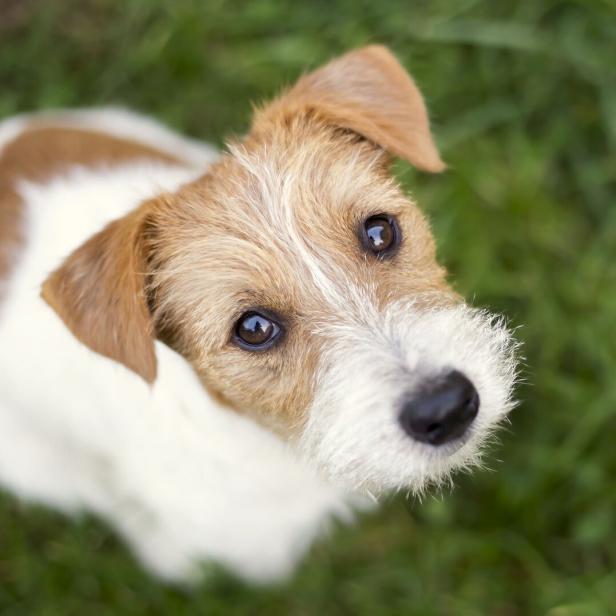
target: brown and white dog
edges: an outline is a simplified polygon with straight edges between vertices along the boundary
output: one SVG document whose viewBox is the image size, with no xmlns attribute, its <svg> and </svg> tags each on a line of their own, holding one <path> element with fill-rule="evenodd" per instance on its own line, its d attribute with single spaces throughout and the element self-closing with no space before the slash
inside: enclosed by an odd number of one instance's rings
<svg viewBox="0 0 616 616">
<path fill-rule="evenodd" d="M 448 478 L 453 470 L 478 463 L 481 446 L 510 408 L 515 373 L 514 344 L 501 319 L 465 305 L 447 283 L 426 218 L 389 175 L 391 156 L 402 157 L 420 169 L 439 173 L 444 167 L 432 139 L 424 101 L 410 77 L 385 47 L 373 46 L 352 52 L 301 78 L 293 87 L 255 113 L 250 133 L 218 157 L 208 146 L 187 140 L 142 117 L 112 109 L 18 116 L 0 123 L 0 483 L 20 496 L 71 511 L 87 508 L 110 520 L 152 570 L 173 580 L 189 577 L 202 561 L 216 561 L 250 580 L 263 581 L 285 576 L 331 517 L 348 518 L 362 495 L 401 490 L 416 492 Z"/>
</svg>

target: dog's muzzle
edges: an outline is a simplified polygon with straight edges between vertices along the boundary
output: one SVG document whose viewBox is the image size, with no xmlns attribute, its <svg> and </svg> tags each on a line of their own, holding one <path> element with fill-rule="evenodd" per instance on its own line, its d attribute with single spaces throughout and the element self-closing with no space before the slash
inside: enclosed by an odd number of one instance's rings
<svg viewBox="0 0 616 616">
<path fill-rule="evenodd" d="M 479 409 L 480 401 L 477 391 L 469 379 L 459 371 L 451 371 L 444 376 L 425 386 L 409 400 L 405 401 L 399 417 L 400 424 L 407 434 L 416 440 L 436 446 L 451 442 L 463 436 L 476 417 Z"/>
</svg>

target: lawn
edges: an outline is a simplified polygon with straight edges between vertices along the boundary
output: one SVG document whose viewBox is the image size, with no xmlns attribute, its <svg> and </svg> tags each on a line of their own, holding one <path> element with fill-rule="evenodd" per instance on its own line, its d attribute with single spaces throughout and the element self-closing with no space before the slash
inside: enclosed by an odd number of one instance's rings
<svg viewBox="0 0 616 616">
<path fill-rule="evenodd" d="M 9 616 L 241 614 L 294 615 L 520 615 L 583 616 L 616 613 L 616 43 L 616 1 L 527 0 L 522 2 L 373 0 L 175 0 L 0 0 L 0 117 L 29 109 L 121 103 L 154 115 L 185 132 L 217 143 L 246 128 L 251 104 L 273 94 L 303 71 L 351 47 L 374 41 L 390 45 L 426 92 L 438 142 L 450 169 L 442 176 L 425 176 L 399 163 L 396 173 L 432 218 L 442 260 L 450 269 L 457 288 L 477 303 L 505 313 L 518 331 L 525 357 L 524 382 L 518 390 L 520 405 L 489 458 L 489 469 L 457 478 L 455 488 L 417 501 L 396 498 L 354 528 L 341 528 L 317 546 L 288 585 L 251 589 L 221 572 L 213 572 L 197 589 L 167 587 L 144 573 L 106 526 L 90 518 L 74 520 L 0 496 L 0 615 Z"/>
</svg>

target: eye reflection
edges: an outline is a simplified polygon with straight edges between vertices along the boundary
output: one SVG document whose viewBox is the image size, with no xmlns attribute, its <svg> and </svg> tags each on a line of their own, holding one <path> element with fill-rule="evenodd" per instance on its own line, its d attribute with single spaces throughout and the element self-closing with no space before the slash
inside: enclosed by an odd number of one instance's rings
<svg viewBox="0 0 616 616">
<path fill-rule="evenodd" d="M 383 215 L 379 215 L 368 218 L 364 223 L 363 243 L 366 249 L 377 255 L 384 255 L 390 252 L 398 246 L 399 234 L 395 220 Z"/>
<path fill-rule="evenodd" d="M 250 350 L 259 350 L 265 348 L 269 348 L 278 336 L 280 332 L 280 326 L 272 319 L 257 312 L 252 311 L 244 314 L 238 321 L 235 328 L 235 334 L 237 342 L 244 348 Z"/>
</svg>

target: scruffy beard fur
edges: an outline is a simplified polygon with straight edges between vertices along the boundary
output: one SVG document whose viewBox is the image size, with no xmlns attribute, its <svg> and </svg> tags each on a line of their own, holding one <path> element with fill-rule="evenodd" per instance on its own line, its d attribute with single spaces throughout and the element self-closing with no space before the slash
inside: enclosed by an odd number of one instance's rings
<svg viewBox="0 0 616 616">
<path fill-rule="evenodd" d="M 181 138 L 148 121 L 114 109 L 17 118 L 0 125 L 0 482 L 22 495 L 69 510 L 87 508 L 112 521 L 150 568 L 169 578 L 183 578 L 202 560 L 215 560 L 251 580 L 278 579 L 288 573 L 331 516 L 350 519 L 349 508 L 359 498 L 400 490 L 418 493 L 481 461 L 483 446 L 512 407 L 516 346 L 502 319 L 465 305 L 439 263 L 429 223 L 414 200 L 405 195 L 391 174 L 392 159 L 399 156 L 423 171 L 440 172 L 445 168 L 432 138 L 426 109 L 416 84 L 387 49 L 373 46 L 351 52 L 306 75 L 271 103 L 256 109 L 249 133 L 216 158 L 210 148 Z M 400 418 L 435 393 L 423 386 L 450 387 L 453 374 L 471 389 L 454 391 L 454 404 L 437 407 L 453 422 L 427 424 L 448 430 L 442 440 L 416 432 Z M 281 335 L 259 349 L 238 339 L 238 325 L 255 311 L 273 320 Z M 388 224 L 392 241 L 383 252 L 369 242 L 367 225 L 376 219 Z"/>
<path fill-rule="evenodd" d="M 447 282 L 445 269 L 438 263 L 431 228 L 416 204 L 404 194 L 390 174 L 391 153 L 399 150 L 407 159 L 432 171 L 443 167 L 434 148 L 420 95 L 394 59 L 380 48 L 351 54 L 301 79 L 295 87 L 255 113 L 250 134 L 235 143 L 203 175 L 174 191 L 158 196 L 113 223 L 76 250 L 46 282 L 42 294 L 77 336 L 97 351 L 117 359 L 152 383 L 156 377 L 156 358 L 152 347 L 153 333 L 189 360 L 209 393 L 225 405 L 271 429 L 312 457 L 327 477 L 348 489 L 366 488 L 374 492 L 405 488 L 417 491 L 448 476 L 450 470 L 476 462 L 480 444 L 509 409 L 514 366 L 508 334 L 500 322 L 465 307 Z M 464 444 L 455 442 L 435 447 L 416 443 L 397 423 L 404 399 L 426 383 L 455 369 L 467 377 L 479 393 L 480 409 Z M 280 342 L 266 351 L 251 352 L 234 342 L 233 331 L 242 314 L 252 311 L 273 315 L 285 332 Z M 376 256 L 363 246 L 360 233 L 367 220 L 380 214 L 395 218 L 400 242 L 389 257 Z M 386 93 L 405 109 L 417 105 L 412 124 L 393 125 L 383 105 L 383 75 L 392 80 Z M 146 276 L 126 276 L 129 271 L 147 272 Z M 364 91 L 371 70 L 375 82 Z M 340 77 L 347 80 L 346 87 L 338 91 Z"/>
<path fill-rule="evenodd" d="M 502 318 L 462 304 L 446 308 L 418 309 L 416 301 L 399 301 L 389 307 L 367 327 L 348 325 L 333 326 L 331 334 L 335 341 L 325 352 L 317 377 L 316 394 L 308 413 L 308 420 L 299 442 L 301 448 L 329 479 L 348 488 L 378 494 L 400 489 L 420 493 L 429 486 L 447 481 L 455 469 L 467 469 L 481 462 L 482 447 L 514 404 L 512 393 L 516 375 L 515 343 Z M 398 417 L 401 401 L 420 388 L 425 380 L 437 378 L 450 370 L 462 371 L 475 385 L 481 402 L 479 414 L 464 437 L 438 448 L 409 439 L 400 428 Z"/>
</svg>

